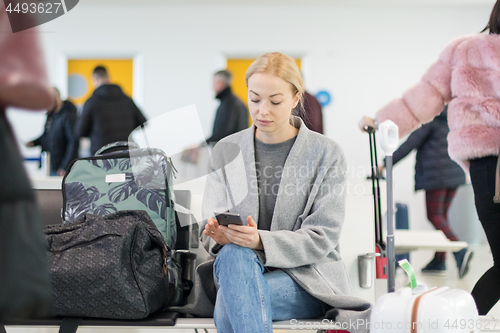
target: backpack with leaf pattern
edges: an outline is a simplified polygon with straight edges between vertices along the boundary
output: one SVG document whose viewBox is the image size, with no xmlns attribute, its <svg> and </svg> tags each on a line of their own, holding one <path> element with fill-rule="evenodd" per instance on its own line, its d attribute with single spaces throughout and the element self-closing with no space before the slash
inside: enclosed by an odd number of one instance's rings
<svg viewBox="0 0 500 333">
<path fill-rule="evenodd" d="M 73 160 L 62 182 L 63 202 L 63 222 L 74 222 L 88 213 L 103 216 L 120 211 L 129 210 L 142 210 L 146 211 L 168 244 L 168 268 L 169 282 L 175 286 L 176 295 L 170 305 L 176 305 L 182 302 L 181 272 L 180 267 L 172 257 L 172 251 L 175 247 L 177 235 L 176 214 L 174 210 L 173 193 L 173 177 L 175 170 L 171 160 L 162 150 L 154 148 L 141 148 L 133 142 L 117 142 L 102 147 L 94 156 Z"/>
</svg>

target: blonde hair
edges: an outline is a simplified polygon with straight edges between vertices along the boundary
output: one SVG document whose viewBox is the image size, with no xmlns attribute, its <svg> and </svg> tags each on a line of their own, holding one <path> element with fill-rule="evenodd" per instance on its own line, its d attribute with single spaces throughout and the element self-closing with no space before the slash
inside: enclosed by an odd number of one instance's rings
<svg viewBox="0 0 500 333">
<path fill-rule="evenodd" d="M 299 109 L 303 110 L 302 103 L 303 105 L 304 83 L 300 71 L 293 58 L 280 52 L 274 52 L 272 53 L 267 53 L 259 57 L 251 64 L 247 70 L 245 78 L 247 87 L 248 87 L 248 80 L 254 73 L 268 73 L 276 76 L 291 84 L 292 88 L 292 92 L 294 96 L 299 92 Z"/>
</svg>

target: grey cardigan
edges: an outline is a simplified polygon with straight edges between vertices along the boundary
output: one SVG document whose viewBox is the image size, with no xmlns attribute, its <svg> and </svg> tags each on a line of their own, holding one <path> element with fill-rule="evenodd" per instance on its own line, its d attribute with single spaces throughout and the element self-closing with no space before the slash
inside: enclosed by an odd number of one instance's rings
<svg viewBox="0 0 500 333">
<path fill-rule="evenodd" d="M 342 150 L 338 144 L 324 136 L 309 130 L 299 118 L 293 117 L 294 127 L 299 128 L 299 133 L 284 165 L 270 231 L 258 230 L 265 250 L 256 252 L 265 266 L 281 268 L 309 293 L 336 310 L 333 319 L 344 321 L 369 318 L 370 304 L 362 299 L 347 296 L 350 292 L 350 284 L 346 269 L 339 253 L 339 239 L 345 214 L 346 190 L 346 161 Z M 213 150 L 204 196 L 202 212 L 204 221 L 200 225 L 201 239 L 205 248 L 211 256 L 216 256 L 221 246 L 203 233 L 207 217 L 214 217 L 214 212 L 230 211 L 241 215 L 243 220 L 250 214 L 257 223 L 259 206 L 254 147 L 254 126 L 227 137 L 220 141 Z"/>
</svg>

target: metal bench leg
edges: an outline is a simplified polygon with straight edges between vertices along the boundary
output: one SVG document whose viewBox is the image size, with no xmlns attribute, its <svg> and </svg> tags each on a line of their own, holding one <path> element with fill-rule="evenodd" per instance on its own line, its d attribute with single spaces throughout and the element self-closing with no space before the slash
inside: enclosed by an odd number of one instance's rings
<svg viewBox="0 0 500 333">
<path fill-rule="evenodd" d="M 61 323 L 60 330 L 59 328 L 59 333 L 76 333 L 82 319 L 81 317 L 64 317 Z"/>
</svg>

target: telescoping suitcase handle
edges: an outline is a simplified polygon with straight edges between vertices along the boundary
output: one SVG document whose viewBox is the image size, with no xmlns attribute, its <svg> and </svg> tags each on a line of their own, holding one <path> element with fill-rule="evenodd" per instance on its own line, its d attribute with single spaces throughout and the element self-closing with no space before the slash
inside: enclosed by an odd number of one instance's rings
<svg viewBox="0 0 500 333">
<path fill-rule="evenodd" d="M 393 209 L 393 193 L 392 160 L 394 151 L 397 149 L 399 137 L 399 130 L 397 125 L 389 119 L 379 125 L 379 134 L 380 144 L 386 155 L 386 159 L 387 189 L 387 258 L 388 272 L 387 276 L 388 288 L 389 293 L 395 291 L 395 266 L 396 268 L 395 257 L 394 230 Z"/>
<path fill-rule="evenodd" d="M 372 187 L 372 191 L 374 202 L 374 211 L 375 233 L 375 252 L 380 255 L 375 258 L 376 278 L 379 279 L 387 279 L 387 265 L 386 244 L 383 238 L 382 216 L 381 209 L 381 202 L 379 178 L 380 178 L 378 167 L 378 161 L 375 128 L 371 127 L 365 127 L 365 129 L 369 135 L 370 149 L 370 159 L 372 171 L 371 175 Z"/>
<path fill-rule="evenodd" d="M 369 134 L 370 152 L 370 159 L 372 171 L 371 174 L 372 188 L 372 192 L 374 200 L 374 211 L 375 233 L 375 240 L 376 246 L 378 250 L 381 255 L 382 256 L 377 259 L 381 259 L 385 258 L 385 243 L 383 238 L 382 219 L 381 209 L 380 190 L 379 179 L 380 177 L 378 169 L 378 160 L 376 144 L 375 128 L 367 126 L 365 129 Z M 377 274 L 377 278 L 384 278 L 386 273 Z"/>
<path fill-rule="evenodd" d="M 111 143 L 104 146 L 99 149 L 95 154 L 95 156 L 98 156 L 103 155 L 107 152 L 111 150 L 116 151 L 126 151 L 132 149 L 139 149 L 140 147 L 137 143 L 133 142 L 123 141 L 119 141 L 117 142 Z"/>
<path fill-rule="evenodd" d="M 388 120 L 379 125 L 379 137 L 381 146 L 386 156 L 387 180 L 387 243 L 384 243 L 382 233 L 382 226 L 380 196 L 378 164 L 377 161 L 375 128 L 366 126 L 365 129 L 369 134 L 372 171 L 372 181 L 374 198 L 375 216 L 376 249 L 381 252 L 381 257 L 376 258 L 376 268 L 377 278 L 387 278 L 387 286 L 388 292 L 394 292 L 395 288 L 395 256 L 393 215 L 392 168 L 392 154 L 397 149 L 399 137 L 399 133 L 397 125 Z"/>
</svg>

